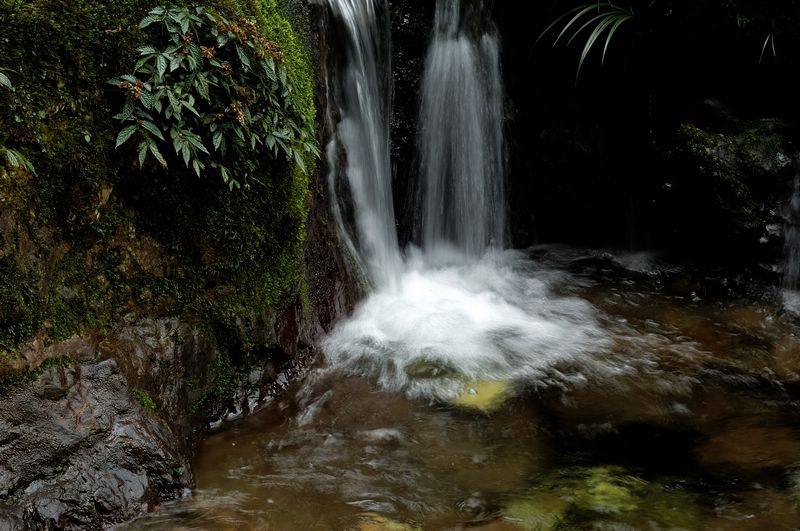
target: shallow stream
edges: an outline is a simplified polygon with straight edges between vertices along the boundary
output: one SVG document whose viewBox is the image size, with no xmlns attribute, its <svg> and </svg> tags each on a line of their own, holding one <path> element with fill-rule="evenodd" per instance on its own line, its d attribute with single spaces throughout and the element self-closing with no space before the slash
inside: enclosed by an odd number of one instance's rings
<svg viewBox="0 0 800 531">
<path fill-rule="evenodd" d="M 281 398 L 202 443 L 194 463 L 197 485 L 195 494 L 129 526 L 133 529 L 349 529 L 372 530 L 437 529 L 796 529 L 800 521 L 800 319 L 785 309 L 777 289 L 747 287 L 719 277 L 695 275 L 645 254 L 618 254 L 559 247 L 538 247 L 525 252 L 495 253 L 471 262 L 446 256 L 410 258 L 398 286 L 372 294 L 328 339 L 325 358 Z"/>
</svg>

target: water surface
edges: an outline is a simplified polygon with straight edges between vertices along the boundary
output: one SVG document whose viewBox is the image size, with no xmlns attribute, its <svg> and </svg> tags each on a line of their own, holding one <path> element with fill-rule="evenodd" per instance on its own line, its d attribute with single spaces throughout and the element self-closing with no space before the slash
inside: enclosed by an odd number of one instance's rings
<svg viewBox="0 0 800 531">
<path fill-rule="evenodd" d="M 619 255 L 578 249 L 543 247 L 524 252 L 491 253 L 478 261 L 412 258 L 397 287 L 374 293 L 329 338 L 326 358 L 282 397 L 257 414 L 204 441 L 194 462 L 198 487 L 193 497 L 173 504 L 131 526 L 136 529 L 794 529 L 800 525 L 800 346 L 796 317 L 782 308 L 780 293 L 767 288 L 731 289 L 724 278 L 700 278 L 645 254 Z"/>
</svg>

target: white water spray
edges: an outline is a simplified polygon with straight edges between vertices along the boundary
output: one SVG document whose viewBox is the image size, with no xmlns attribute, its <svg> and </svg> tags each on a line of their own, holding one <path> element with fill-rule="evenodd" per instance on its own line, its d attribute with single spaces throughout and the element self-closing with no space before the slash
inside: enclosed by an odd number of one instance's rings
<svg viewBox="0 0 800 531">
<path fill-rule="evenodd" d="M 376 288 L 348 321 L 339 325 L 323 344 L 331 369 L 375 378 L 383 388 L 401 391 L 417 397 L 455 398 L 472 382 L 483 380 L 529 380 L 541 377 L 550 366 L 598 350 L 606 340 L 595 319 L 593 306 L 582 300 L 553 294 L 559 283 L 517 251 L 502 251 L 505 220 L 503 160 L 503 102 L 498 40 L 477 3 L 467 10 L 459 0 L 438 0 L 434 33 L 423 76 L 418 146 L 420 183 L 417 207 L 421 224 L 417 229 L 423 251 L 411 249 L 404 263 L 397 245 L 389 173 L 388 125 L 390 121 L 389 86 L 383 69 L 388 65 L 388 31 L 380 23 L 378 0 L 329 0 L 346 39 L 341 112 L 337 140 L 347 153 L 347 177 L 352 192 L 357 229 L 356 244 Z M 336 144 L 329 147 L 329 156 L 334 160 Z"/>
</svg>

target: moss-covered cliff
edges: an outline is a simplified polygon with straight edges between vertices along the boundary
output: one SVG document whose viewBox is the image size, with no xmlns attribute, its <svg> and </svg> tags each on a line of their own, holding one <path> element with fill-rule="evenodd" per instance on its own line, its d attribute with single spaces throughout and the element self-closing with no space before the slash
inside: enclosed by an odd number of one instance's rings
<svg viewBox="0 0 800 531">
<path fill-rule="evenodd" d="M 120 124 L 111 117 L 119 110 L 121 96 L 105 81 L 133 68 L 138 48 L 150 43 L 137 22 L 157 3 L 150 1 L 75 2 L 3 0 L 0 17 L 4 53 L 0 57 L 0 68 L 5 68 L 15 88 L 4 92 L 0 105 L 0 143 L 23 153 L 34 164 L 35 174 L 5 164 L 0 181 L 3 208 L 0 221 L 0 350 L 4 351 L 0 375 L 8 378 L 18 346 L 36 336 L 48 342 L 91 331 L 106 335 L 123 314 L 136 313 L 152 316 L 182 315 L 204 329 L 231 352 L 251 352 L 253 330 L 236 321 L 246 315 L 253 321 L 288 306 L 302 289 L 308 178 L 295 164 L 265 159 L 258 164 L 258 182 L 246 190 L 231 193 L 214 177 L 199 179 L 175 165 L 167 173 L 154 163 L 139 170 L 131 150 L 113 148 Z M 253 19 L 266 38 L 280 47 L 296 89 L 294 96 L 311 121 L 315 115 L 311 64 L 300 37 L 293 30 L 284 7 L 268 0 L 209 2 L 226 15 Z"/>
<path fill-rule="evenodd" d="M 176 163 L 165 170 L 152 158 L 140 168 L 134 145 L 114 149 L 121 124 L 115 119 L 125 96 L 107 80 L 133 70 L 140 47 L 153 44 L 153 31 L 139 29 L 139 21 L 159 2 L 152 0 L 0 0 L 0 71 L 7 75 L 14 89 L 0 86 L 0 147 L 17 151 L 33 163 L 33 173 L 8 159 L 0 160 L 0 425 L 12 439 L 33 443 L 48 436 L 46 425 L 11 410 L 10 404 L 30 402 L 31 395 L 70 412 L 84 398 L 101 409 L 107 401 L 88 397 L 94 392 L 112 393 L 114 411 L 98 411 L 94 418 L 114 418 L 122 410 L 147 432 L 154 418 L 166 425 L 172 439 L 150 464 L 134 473 L 147 484 L 142 499 L 130 499 L 107 515 L 98 513 L 104 489 L 88 486 L 68 509 L 46 514 L 38 509 L 54 490 L 27 487 L 23 452 L 0 450 L 0 526 L 97 526 L 128 518 L 191 485 L 191 474 L 184 471 L 194 434 L 207 420 L 240 413 L 275 386 L 277 371 L 294 371 L 311 355 L 316 337 L 352 302 L 313 155 L 306 155 L 303 165 L 269 154 L 246 160 L 250 174 L 243 189 L 231 191 L 217 175 L 198 176 Z M 308 43 L 312 37 L 305 3 L 288 0 L 215 0 L 196 3 L 232 19 L 253 21 L 261 37 L 278 49 L 293 89 L 288 96 L 306 121 L 316 121 L 314 66 Z M 96 435 L 81 437 L 66 451 L 44 446 L 39 460 L 47 481 L 62 484 L 64 471 L 95 455 Z M 125 445 L 110 448 L 108 460 L 130 467 L 148 457 Z M 110 426 L 87 428 L 79 418 L 76 433 L 101 433 Z M 147 443 L 159 448 L 161 433 Z M 162 479 L 150 476 L 162 468 Z"/>
</svg>

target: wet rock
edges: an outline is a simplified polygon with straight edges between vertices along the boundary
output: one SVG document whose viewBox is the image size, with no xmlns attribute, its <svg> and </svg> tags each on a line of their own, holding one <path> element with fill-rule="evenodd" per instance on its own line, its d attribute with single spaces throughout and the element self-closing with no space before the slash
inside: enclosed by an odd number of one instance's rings
<svg viewBox="0 0 800 531">
<path fill-rule="evenodd" d="M 506 519 L 518 524 L 523 529 L 547 530 L 554 529 L 563 521 L 570 506 L 569 501 L 556 493 L 537 493 L 537 495 L 527 498 L 514 500 L 506 506 L 503 512 Z"/>
<path fill-rule="evenodd" d="M 755 474 L 764 471 L 786 468 L 796 463 L 800 452 L 800 442 L 791 428 L 780 426 L 763 426 L 747 423 L 744 419 L 718 430 L 695 449 L 695 455 L 700 464 L 712 470 L 723 474 L 731 472 Z"/>
<path fill-rule="evenodd" d="M 477 411 L 486 414 L 491 413 L 499 409 L 512 394 L 512 382 L 505 380 L 480 380 L 478 381 L 466 383 L 461 393 L 452 403 L 457 407 Z"/>
<path fill-rule="evenodd" d="M 792 335 L 787 335 L 776 342 L 773 353 L 771 368 L 774 372 L 782 381 L 790 383 L 796 383 L 800 382 L 800 339 Z"/>
<path fill-rule="evenodd" d="M 754 259 L 766 263 L 774 259 L 780 248 L 780 239 L 775 237 L 769 227 L 780 222 L 779 207 L 788 195 L 792 174 L 792 162 L 795 150 L 790 141 L 787 126 L 778 120 L 764 119 L 748 122 L 736 122 L 722 130 L 706 124 L 683 123 L 664 147 L 674 178 L 661 199 L 669 214 L 664 220 L 667 227 L 682 238 L 684 248 L 698 244 L 706 245 L 706 252 L 713 251 L 736 263 L 742 263 L 743 259 Z M 725 252 L 734 248 L 738 254 L 729 257 Z M 709 242 L 708 234 L 715 234 L 716 241 Z"/>
<path fill-rule="evenodd" d="M 0 519 L 4 529 L 39 528 L 99 528 L 136 517 L 153 509 L 161 502 L 181 496 L 191 482 L 186 463 L 174 445 L 170 431 L 131 397 L 128 386 L 115 361 L 106 360 L 65 368 L 52 368 L 44 372 L 38 380 L 20 385 L 2 398 L 4 406 L 0 411 Z"/>
<path fill-rule="evenodd" d="M 678 489 L 669 488 L 666 482 L 650 483 L 617 466 L 597 466 L 584 469 L 579 468 L 563 470 L 538 480 L 535 487 L 525 496 L 513 500 L 507 504 L 503 511 L 504 519 L 519 523 L 524 529 L 555 529 L 564 524 L 571 528 L 593 528 L 592 523 L 603 522 L 615 529 L 696 529 L 701 514 L 691 494 Z"/>
<path fill-rule="evenodd" d="M 358 531 L 414 531 L 419 530 L 419 528 L 408 524 L 395 521 L 381 515 L 374 513 L 367 513 L 363 515 L 358 527 Z"/>
</svg>

